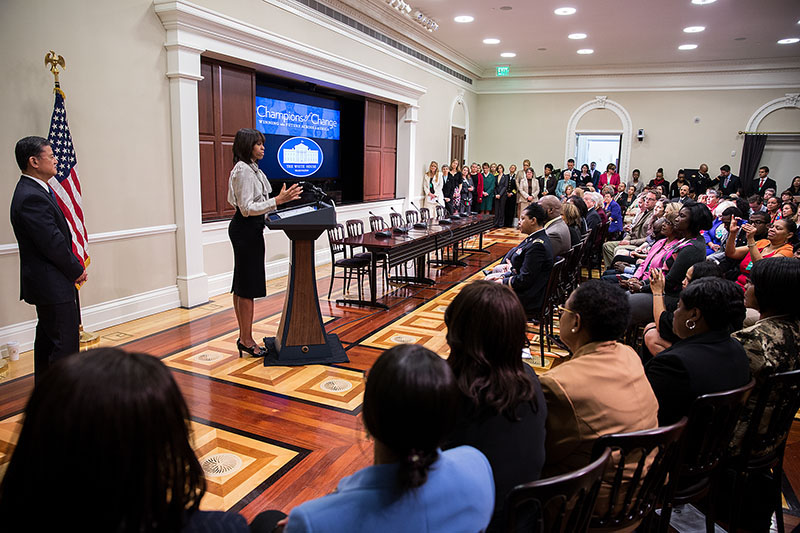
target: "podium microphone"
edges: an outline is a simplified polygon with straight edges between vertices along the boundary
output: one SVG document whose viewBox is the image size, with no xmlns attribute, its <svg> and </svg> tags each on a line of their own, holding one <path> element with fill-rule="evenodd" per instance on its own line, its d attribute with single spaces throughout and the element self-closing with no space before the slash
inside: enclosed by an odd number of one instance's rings
<svg viewBox="0 0 800 533">
<path fill-rule="evenodd" d="M 399 226 L 397 227 L 393 226 L 391 230 L 395 233 L 408 233 L 408 228 L 403 225 L 404 226 Z M 400 216 L 402 221 L 402 215 L 395 210 L 394 207 L 390 207 L 390 210 L 394 213 Z"/>
<path fill-rule="evenodd" d="M 451 218 L 447 217 L 439 217 L 438 220 L 438 224 L 441 225 L 445 225 L 452 224 L 452 222 Z M 447 214 L 447 210 L 446 206 L 441 204 L 442 203 L 437 203 L 437 205 L 439 205 L 444 208 L 445 212 Z"/>
<path fill-rule="evenodd" d="M 424 222 L 421 221 L 422 215 L 420 209 L 415 205 L 413 201 L 412 200 L 409 204 L 415 208 L 420 216 L 420 221 L 416 223 L 413 224 L 413 227 L 419 229 L 427 229 L 428 225 Z"/>
<path fill-rule="evenodd" d="M 389 238 L 393 235 L 390 229 L 383 229 L 381 230 L 375 231 L 374 234 L 376 238 Z M 376 215 L 371 211 L 369 211 L 369 214 L 374 217 L 378 216 Z"/>
</svg>

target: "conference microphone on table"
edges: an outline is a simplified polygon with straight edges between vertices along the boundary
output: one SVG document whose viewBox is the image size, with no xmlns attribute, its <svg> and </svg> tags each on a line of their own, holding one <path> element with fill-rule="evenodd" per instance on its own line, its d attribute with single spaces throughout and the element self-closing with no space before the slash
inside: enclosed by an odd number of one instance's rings
<svg viewBox="0 0 800 533">
<path fill-rule="evenodd" d="M 440 217 L 438 220 L 438 224 L 441 225 L 445 225 L 452 224 L 452 220 L 448 217 L 443 217 L 445 218 Z M 445 208 L 445 213 L 447 213 L 446 208 L 443 204 L 442 207 Z"/>
<path fill-rule="evenodd" d="M 428 227 L 426 223 L 420 220 L 420 221 L 413 224 L 414 229 L 415 228 L 422 229 L 427 229 L 427 226 Z M 420 209 L 415 205 L 413 201 L 412 200 L 409 204 L 415 208 L 420 216 L 421 220 L 422 216 Z"/>
<path fill-rule="evenodd" d="M 374 234 L 376 238 L 390 238 L 392 235 L 392 231 L 389 229 L 384 229 L 376 231 L 375 230 Z M 376 215 L 371 211 L 369 211 L 369 214 L 374 217 L 378 216 Z"/>
<path fill-rule="evenodd" d="M 396 233 L 408 233 L 408 229 L 407 229 L 404 224 L 403 226 L 396 227 L 398 226 L 393 226 L 392 231 Z M 396 211 L 393 207 L 390 207 L 390 210 L 394 213 L 400 216 L 402 220 L 402 215 Z"/>
</svg>

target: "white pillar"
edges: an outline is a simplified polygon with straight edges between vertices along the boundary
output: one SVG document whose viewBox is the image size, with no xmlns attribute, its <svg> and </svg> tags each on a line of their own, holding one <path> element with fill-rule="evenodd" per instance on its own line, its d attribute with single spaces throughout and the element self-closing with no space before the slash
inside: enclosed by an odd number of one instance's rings
<svg viewBox="0 0 800 533">
<path fill-rule="evenodd" d="M 411 209 L 409 201 L 414 201 L 421 193 L 421 174 L 416 165 L 416 131 L 419 107 L 415 105 L 401 105 L 399 109 L 400 119 L 398 130 L 397 159 L 397 196 L 405 195 L 406 200 L 403 209 Z"/>
<path fill-rule="evenodd" d="M 203 50 L 189 46 L 177 44 L 167 44 L 167 74 L 170 92 L 172 159 L 175 216 L 177 228 L 177 283 L 182 307 L 191 307 L 208 302 L 208 277 L 204 270 L 200 174 L 198 104 L 198 81 L 202 79 L 200 65 L 200 55 Z"/>
</svg>

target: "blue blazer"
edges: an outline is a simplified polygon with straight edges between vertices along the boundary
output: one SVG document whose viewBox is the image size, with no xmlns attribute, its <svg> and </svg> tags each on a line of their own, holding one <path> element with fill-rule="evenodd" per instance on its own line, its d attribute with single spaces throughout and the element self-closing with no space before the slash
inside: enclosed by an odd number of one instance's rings
<svg viewBox="0 0 800 533">
<path fill-rule="evenodd" d="M 19 248 L 21 279 L 20 299 L 34 305 L 42 305 L 67 303 L 75 300 L 74 280 L 82 274 L 84 268 L 72 252 L 71 240 L 72 236 L 65 218 L 53 197 L 40 185 L 33 178 L 21 176 L 16 186 L 11 203 L 11 221 Z"/>
<path fill-rule="evenodd" d="M 620 206 L 616 201 L 612 200 L 605 209 L 608 215 L 609 223 L 609 233 L 620 232 L 623 230 L 623 218 Z"/>
<path fill-rule="evenodd" d="M 397 493 L 397 464 L 373 465 L 341 480 L 335 492 L 321 498 L 303 503 L 291 511 L 284 533 L 311 532 L 342 533 L 371 532 L 388 533 L 423 532 L 476 533 L 486 528 L 492 516 L 495 491 L 491 468 L 485 456 L 473 447 L 461 446 L 441 453 L 429 471 L 426 483 L 416 489 L 403 493 Z"/>
</svg>

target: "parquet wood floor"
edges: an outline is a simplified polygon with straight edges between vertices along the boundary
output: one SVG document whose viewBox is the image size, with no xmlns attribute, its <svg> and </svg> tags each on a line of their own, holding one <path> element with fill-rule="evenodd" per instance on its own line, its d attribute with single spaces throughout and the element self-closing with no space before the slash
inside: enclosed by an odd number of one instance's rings
<svg viewBox="0 0 800 533">
<path fill-rule="evenodd" d="M 341 478 L 372 463 L 372 444 L 365 435 L 360 415 L 364 374 L 384 349 L 399 342 L 419 342 L 447 357 L 443 311 L 463 284 L 500 259 L 521 237 L 517 230 L 503 229 L 490 232 L 483 241 L 490 254 L 470 253 L 464 257 L 467 267 L 431 267 L 428 274 L 437 283 L 430 287 L 379 285 L 379 299 L 389 307 L 388 311 L 336 305 L 334 300 L 342 295 L 341 281 L 337 280 L 330 301 L 326 299 L 330 267 L 317 268 L 318 292 L 327 331 L 339 335 L 351 362 L 337 365 L 298 367 L 263 367 L 260 360 L 239 357 L 235 347 L 237 328 L 230 295 L 224 294 L 197 308 L 172 310 L 96 332 L 101 346 L 119 346 L 128 351 L 142 351 L 160 358 L 171 368 L 191 410 L 194 449 L 208 474 L 209 490 L 201 505 L 204 509 L 237 510 L 249 520 L 265 508 L 287 511 L 299 503 L 331 492 Z M 13 450 L 24 406 L 32 388 L 32 352 L 25 352 L 17 362 L 10 362 L 7 376 L 0 379 L 0 477 Z M 255 303 L 255 330 L 257 337 L 274 335 L 282 308 L 286 277 L 267 281 L 267 296 Z M 786 454 L 787 494 L 786 502 L 789 513 L 800 514 L 800 506 L 792 488 L 800 486 L 800 424 L 792 433 Z M 538 345 L 532 344 L 533 360 L 526 360 L 539 373 L 546 369 L 539 366 Z M 799 520 L 788 513 L 785 521 L 789 531 Z M 547 355 L 547 365 L 562 352 L 555 349 Z"/>
</svg>

